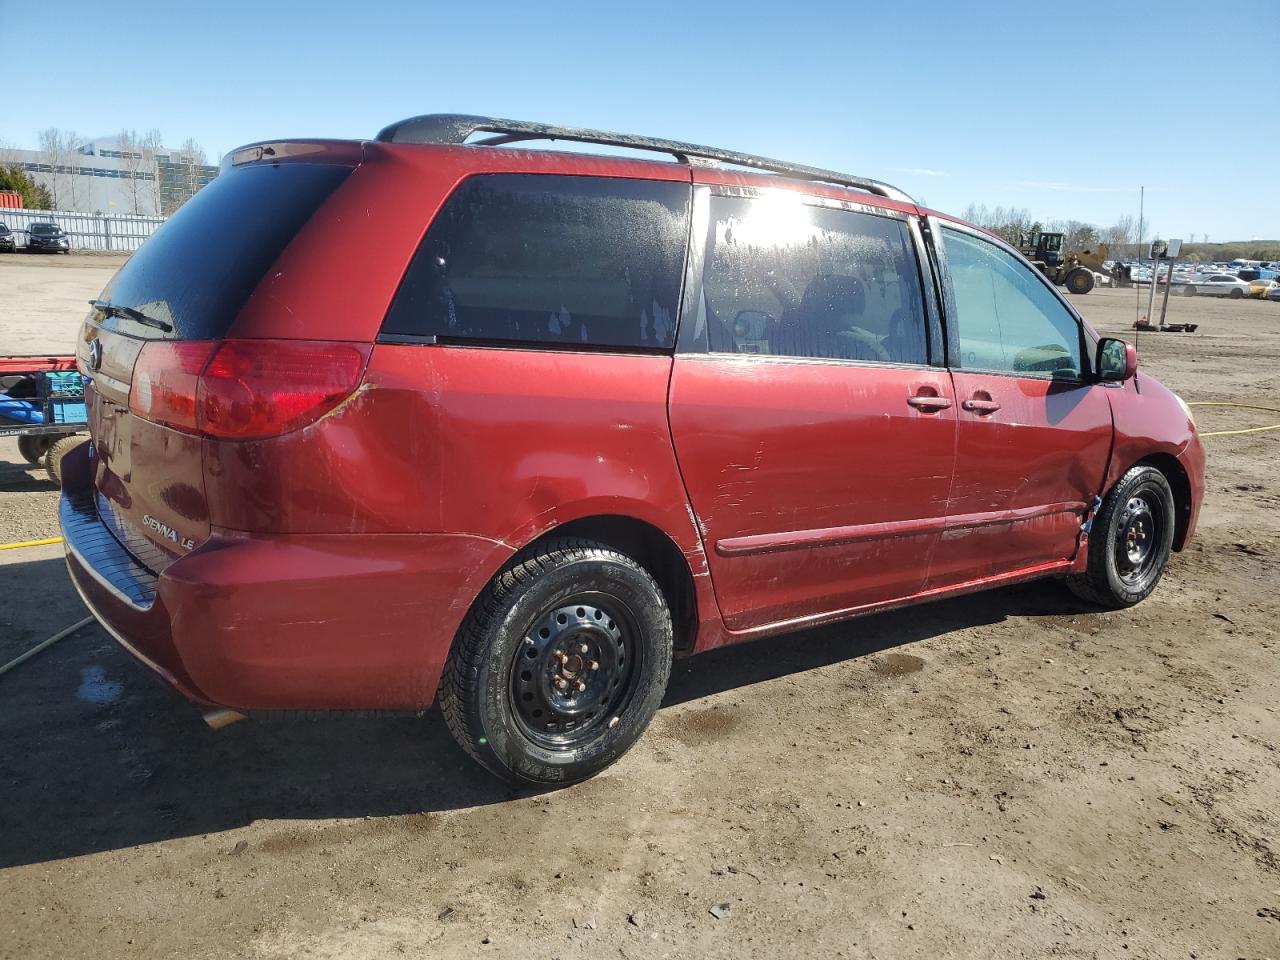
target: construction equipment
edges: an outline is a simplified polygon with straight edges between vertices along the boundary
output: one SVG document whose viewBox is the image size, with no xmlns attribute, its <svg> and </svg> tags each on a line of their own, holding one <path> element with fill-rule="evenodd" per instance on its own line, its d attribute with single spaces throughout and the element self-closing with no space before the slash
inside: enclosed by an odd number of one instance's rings
<svg viewBox="0 0 1280 960">
<path fill-rule="evenodd" d="M 1090 250 L 1068 253 L 1063 252 L 1065 234 L 1058 232 L 1040 232 L 1022 235 L 1019 247 L 1021 252 L 1056 285 L 1065 286 L 1072 294 L 1085 294 L 1091 291 L 1095 285 L 1094 271 L 1104 272 L 1103 262 L 1107 255 L 1107 247 L 1101 244 Z"/>
</svg>

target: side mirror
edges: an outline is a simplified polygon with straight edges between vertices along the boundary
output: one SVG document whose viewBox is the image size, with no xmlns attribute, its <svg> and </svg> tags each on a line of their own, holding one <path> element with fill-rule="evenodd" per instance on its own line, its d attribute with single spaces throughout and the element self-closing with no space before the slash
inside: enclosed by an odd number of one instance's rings
<svg viewBox="0 0 1280 960">
<path fill-rule="evenodd" d="M 1133 378 L 1137 371 L 1137 355 L 1135 346 L 1123 340 L 1112 338 L 1103 338 L 1098 343 L 1096 355 L 1095 369 L 1099 382 L 1123 382 Z"/>
</svg>

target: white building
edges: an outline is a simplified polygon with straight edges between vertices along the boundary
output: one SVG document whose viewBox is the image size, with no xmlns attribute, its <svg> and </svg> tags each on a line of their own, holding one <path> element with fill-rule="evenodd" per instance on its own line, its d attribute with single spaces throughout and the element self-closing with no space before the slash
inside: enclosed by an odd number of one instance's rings
<svg viewBox="0 0 1280 960">
<path fill-rule="evenodd" d="M 7 150 L 0 157 L 0 163 L 16 165 L 53 194 L 55 209 L 86 213 L 113 214 L 167 215 L 218 174 L 218 167 L 196 162 L 199 158 L 188 152 L 161 147 L 153 151 L 125 150 L 117 138 L 105 138 L 87 142 L 60 157 L 52 157 L 45 151 Z"/>
</svg>

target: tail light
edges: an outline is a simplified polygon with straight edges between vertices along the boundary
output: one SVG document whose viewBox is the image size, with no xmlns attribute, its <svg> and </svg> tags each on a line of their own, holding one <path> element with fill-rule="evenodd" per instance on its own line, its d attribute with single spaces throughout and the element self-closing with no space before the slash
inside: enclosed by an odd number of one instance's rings
<svg viewBox="0 0 1280 960">
<path fill-rule="evenodd" d="M 130 402 L 131 409 L 143 418 L 216 439 L 247 440 L 276 436 L 304 426 L 334 409 L 358 387 L 369 355 L 369 346 L 342 342 L 259 340 L 229 340 L 221 341 L 153 341 L 144 347 L 135 366 Z"/>
<path fill-rule="evenodd" d="M 193 433 L 198 431 L 197 404 L 198 380 L 217 344 L 210 341 L 151 341 L 145 345 L 135 363 L 130 394 L 130 408 L 133 413 L 145 419 Z"/>
</svg>

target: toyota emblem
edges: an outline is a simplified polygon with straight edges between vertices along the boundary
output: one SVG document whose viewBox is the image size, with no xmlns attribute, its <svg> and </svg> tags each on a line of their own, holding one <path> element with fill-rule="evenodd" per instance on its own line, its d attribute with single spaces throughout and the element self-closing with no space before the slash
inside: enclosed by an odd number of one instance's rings
<svg viewBox="0 0 1280 960">
<path fill-rule="evenodd" d="M 91 371 L 96 371 L 100 368 L 102 360 L 102 348 L 100 340 L 94 339 L 89 342 L 88 347 L 88 365 Z"/>
</svg>

